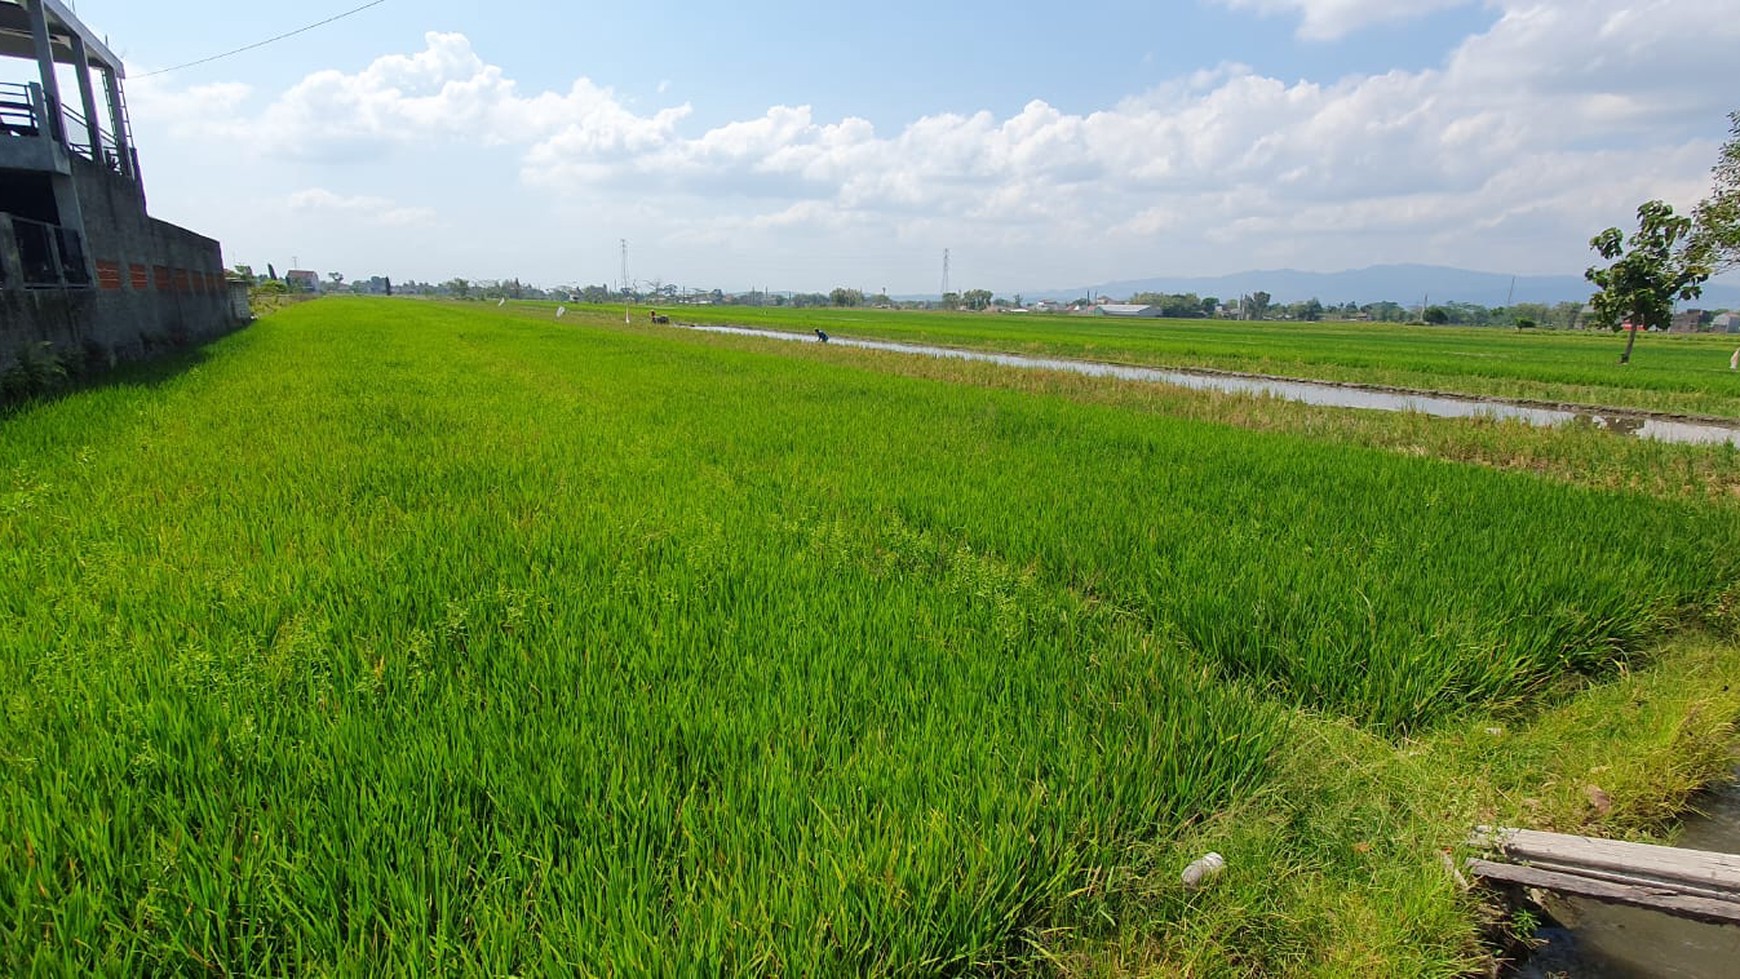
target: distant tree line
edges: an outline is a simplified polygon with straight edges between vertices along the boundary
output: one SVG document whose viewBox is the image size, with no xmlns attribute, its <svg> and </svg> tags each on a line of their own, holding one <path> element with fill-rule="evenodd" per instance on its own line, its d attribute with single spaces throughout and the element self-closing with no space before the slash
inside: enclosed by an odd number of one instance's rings
<svg viewBox="0 0 1740 979">
<path fill-rule="evenodd" d="M 1529 327 L 1571 329 L 1582 325 L 1584 304 L 1576 302 L 1545 303 L 1517 303 L 1507 306 L 1488 306 L 1474 303 L 1452 302 L 1425 306 L 1406 306 L 1392 301 L 1325 303 L 1316 298 L 1288 303 L 1275 303 L 1269 293 L 1258 291 L 1228 301 L 1212 296 L 1200 297 L 1192 293 L 1176 294 L 1141 292 L 1128 297 L 1129 304 L 1157 306 L 1165 318 L 1214 318 L 1308 322 L 1323 320 L 1361 320 L 1396 323 L 1422 322 L 1435 325 Z"/>
<path fill-rule="evenodd" d="M 981 288 L 948 293 L 939 300 L 897 302 L 883 292 L 872 295 L 852 287 L 836 287 L 827 293 L 754 290 L 742 293 L 686 290 L 655 280 L 643 288 L 624 290 L 604 284 L 544 288 L 524 283 L 520 278 L 478 280 L 456 277 L 437 283 L 412 279 L 397 283 L 379 276 L 347 282 L 343 273 L 331 272 L 319 288 L 324 293 L 391 294 L 484 301 L 513 300 L 562 300 L 587 303 L 652 302 L 808 308 L 859 307 L 987 311 L 1026 308 L 1022 295 L 1008 299 Z M 1309 322 L 1327 319 L 1446 325 L 1571 329 L 1591 325 L 1583 303 L 1517 303 L 1507 307 L 1455 302 L 1410 307 L 1389 301 L 1370 303 L 1324 303 L 1315 298 L 1288 303 L 1276 303 L 1268 292 L 1257 291 L 1230 300 L 1188 293 L 1137 292 L 1126 299 L 1129 304 L 1157 306 L 1166 318 L 1191 319 L 1210 318 Z M 266 275 L 257 275 L 251 265 L 237 264 L 231 273 L 264 294 L 288 294 L 305 287 L 279 278 L 270 264 Z M 1038 312 L 1064 312 L 1089 308 L 1094 304 L 1079 300 L 1072 304 L 1040 303 Z"/>
</svg>

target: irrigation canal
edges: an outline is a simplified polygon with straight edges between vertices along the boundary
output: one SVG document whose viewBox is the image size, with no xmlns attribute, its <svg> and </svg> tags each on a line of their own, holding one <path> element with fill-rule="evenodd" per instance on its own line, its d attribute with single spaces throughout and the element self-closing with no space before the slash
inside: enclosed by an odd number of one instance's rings
<svg viewBox="0 0 1740 979">
<path fill-rule="evenodd" d="M 1083 375 L 1166 384 L 1193 389 L 1264 396 L 1322 406 L 1419 413 L 1438 417 L 1514 419 L 1545 428 L 1582 422 L 1624 434 L 1667 442 L 1697 444 L 1729 444 L 1740 447 L 1740 422 L 1734 425 L 1669 418 L 1643 413 L 1619 413 L 1545 406 L 1491 399 L 1384 390 L 1349 385 L 1231 373 L 1155 368 L 1070 359 L 1034 357 L 910 343 L 832 337 L 826 342 L 857 348 L 989 363 L 1026 369 L 1069 372 Z M 797 342 L 825 342 L 815 335 L 729 326 L 680 324 L 693 330 Z"/>
<path fill-rule="evenodd" d="M 1695 979 L 1735 975 L 1740 957 L 1740 927 L 1703 924 L 1650 911 L 1581 899 L 1549 896 L 1545 905 L 1559 925 L 1542 931 L 1547 946 L 1515 974 L 1521 979 L 1543 979 L 1550 976 L 1567 975 L 1597 979 Z M 1723 853 L 1740 852 L 1740 780 L 1705 794 L 1696 804 L 1700 814 L 1687 820 L 1677 846 Z"/>
</svg>

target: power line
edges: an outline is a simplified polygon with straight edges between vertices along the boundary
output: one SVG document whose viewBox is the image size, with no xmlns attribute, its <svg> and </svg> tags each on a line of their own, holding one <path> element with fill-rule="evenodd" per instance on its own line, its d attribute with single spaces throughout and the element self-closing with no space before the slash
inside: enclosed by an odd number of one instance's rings
<svg viewBox="0 0 1740 979">
<path fill-rule="evenodd" d="M 318 28 L 346 18 L 386 2 L 386 0 L 372 0 L 370 2 L 322 20 L 270 38 L 202 59 L 150 72 L 136 77 L 143 78 L 151 77 L 213 62 L 262 47 Z"/>
</svg>

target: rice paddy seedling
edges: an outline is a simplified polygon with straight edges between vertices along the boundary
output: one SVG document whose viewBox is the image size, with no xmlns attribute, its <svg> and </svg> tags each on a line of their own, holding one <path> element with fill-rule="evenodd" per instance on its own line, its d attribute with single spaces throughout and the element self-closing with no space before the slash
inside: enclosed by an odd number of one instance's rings
<svg viewBox="0 0 1740 979">
<path fill-rule="evenodd" d="M 290 309 L 214 346 L 183 374 L 86 390 L 0 422 L 0 970 L 934 974 L 1034 965 L 1052 930 L 1090 922 L 1107 907 L 1099 871 L 1265 791 L 1301 708 L 1351 717 L 1383 736 L 1420 731 L 1468 712 L 1525 705 L 1605 671 L 1712 602 L 1734 577 L 1737 522 L 1725 511 L 1007 391 L 963 387 L 602 326 L 416 302 L 318 302 Z"/>
</svg>

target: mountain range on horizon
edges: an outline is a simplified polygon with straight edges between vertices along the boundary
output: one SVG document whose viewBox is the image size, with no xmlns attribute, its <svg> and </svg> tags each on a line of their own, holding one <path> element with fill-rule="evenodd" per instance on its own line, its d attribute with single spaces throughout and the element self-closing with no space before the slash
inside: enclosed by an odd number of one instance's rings
<svg viewBox="0 0 1740 979">
<path fill-rule="evenodd" d="M 1106 282 L 1069 289 L 1042 289 L 1023 293 L 1024 298 L 1067 300 L 1090 295 L 1122 299 L 1141 292 L 1190 293 L 1229 300 L 1259 291 L 1268 292 L 1276 304 L 1316 299 L 1326 303 L 1370 303 L 1387 301 L 1417 307 L 1423 300 L 1433 304 L 1456 302 L 1495 306 L 1517 303 L 1584 302 L 1594 290 L 1581 276 L 1517 275 L 1504 274 L 1419 264 L 1395 264 L 1326 273 L 1287 269 L 1250 271 L 1210 277 L 1166 276 Z M 1740 307 L 1740 284 L 1706 283 L 1701 299 L 1680 304 L 1683 308 L 1723 309 Z"/>
</svg>

